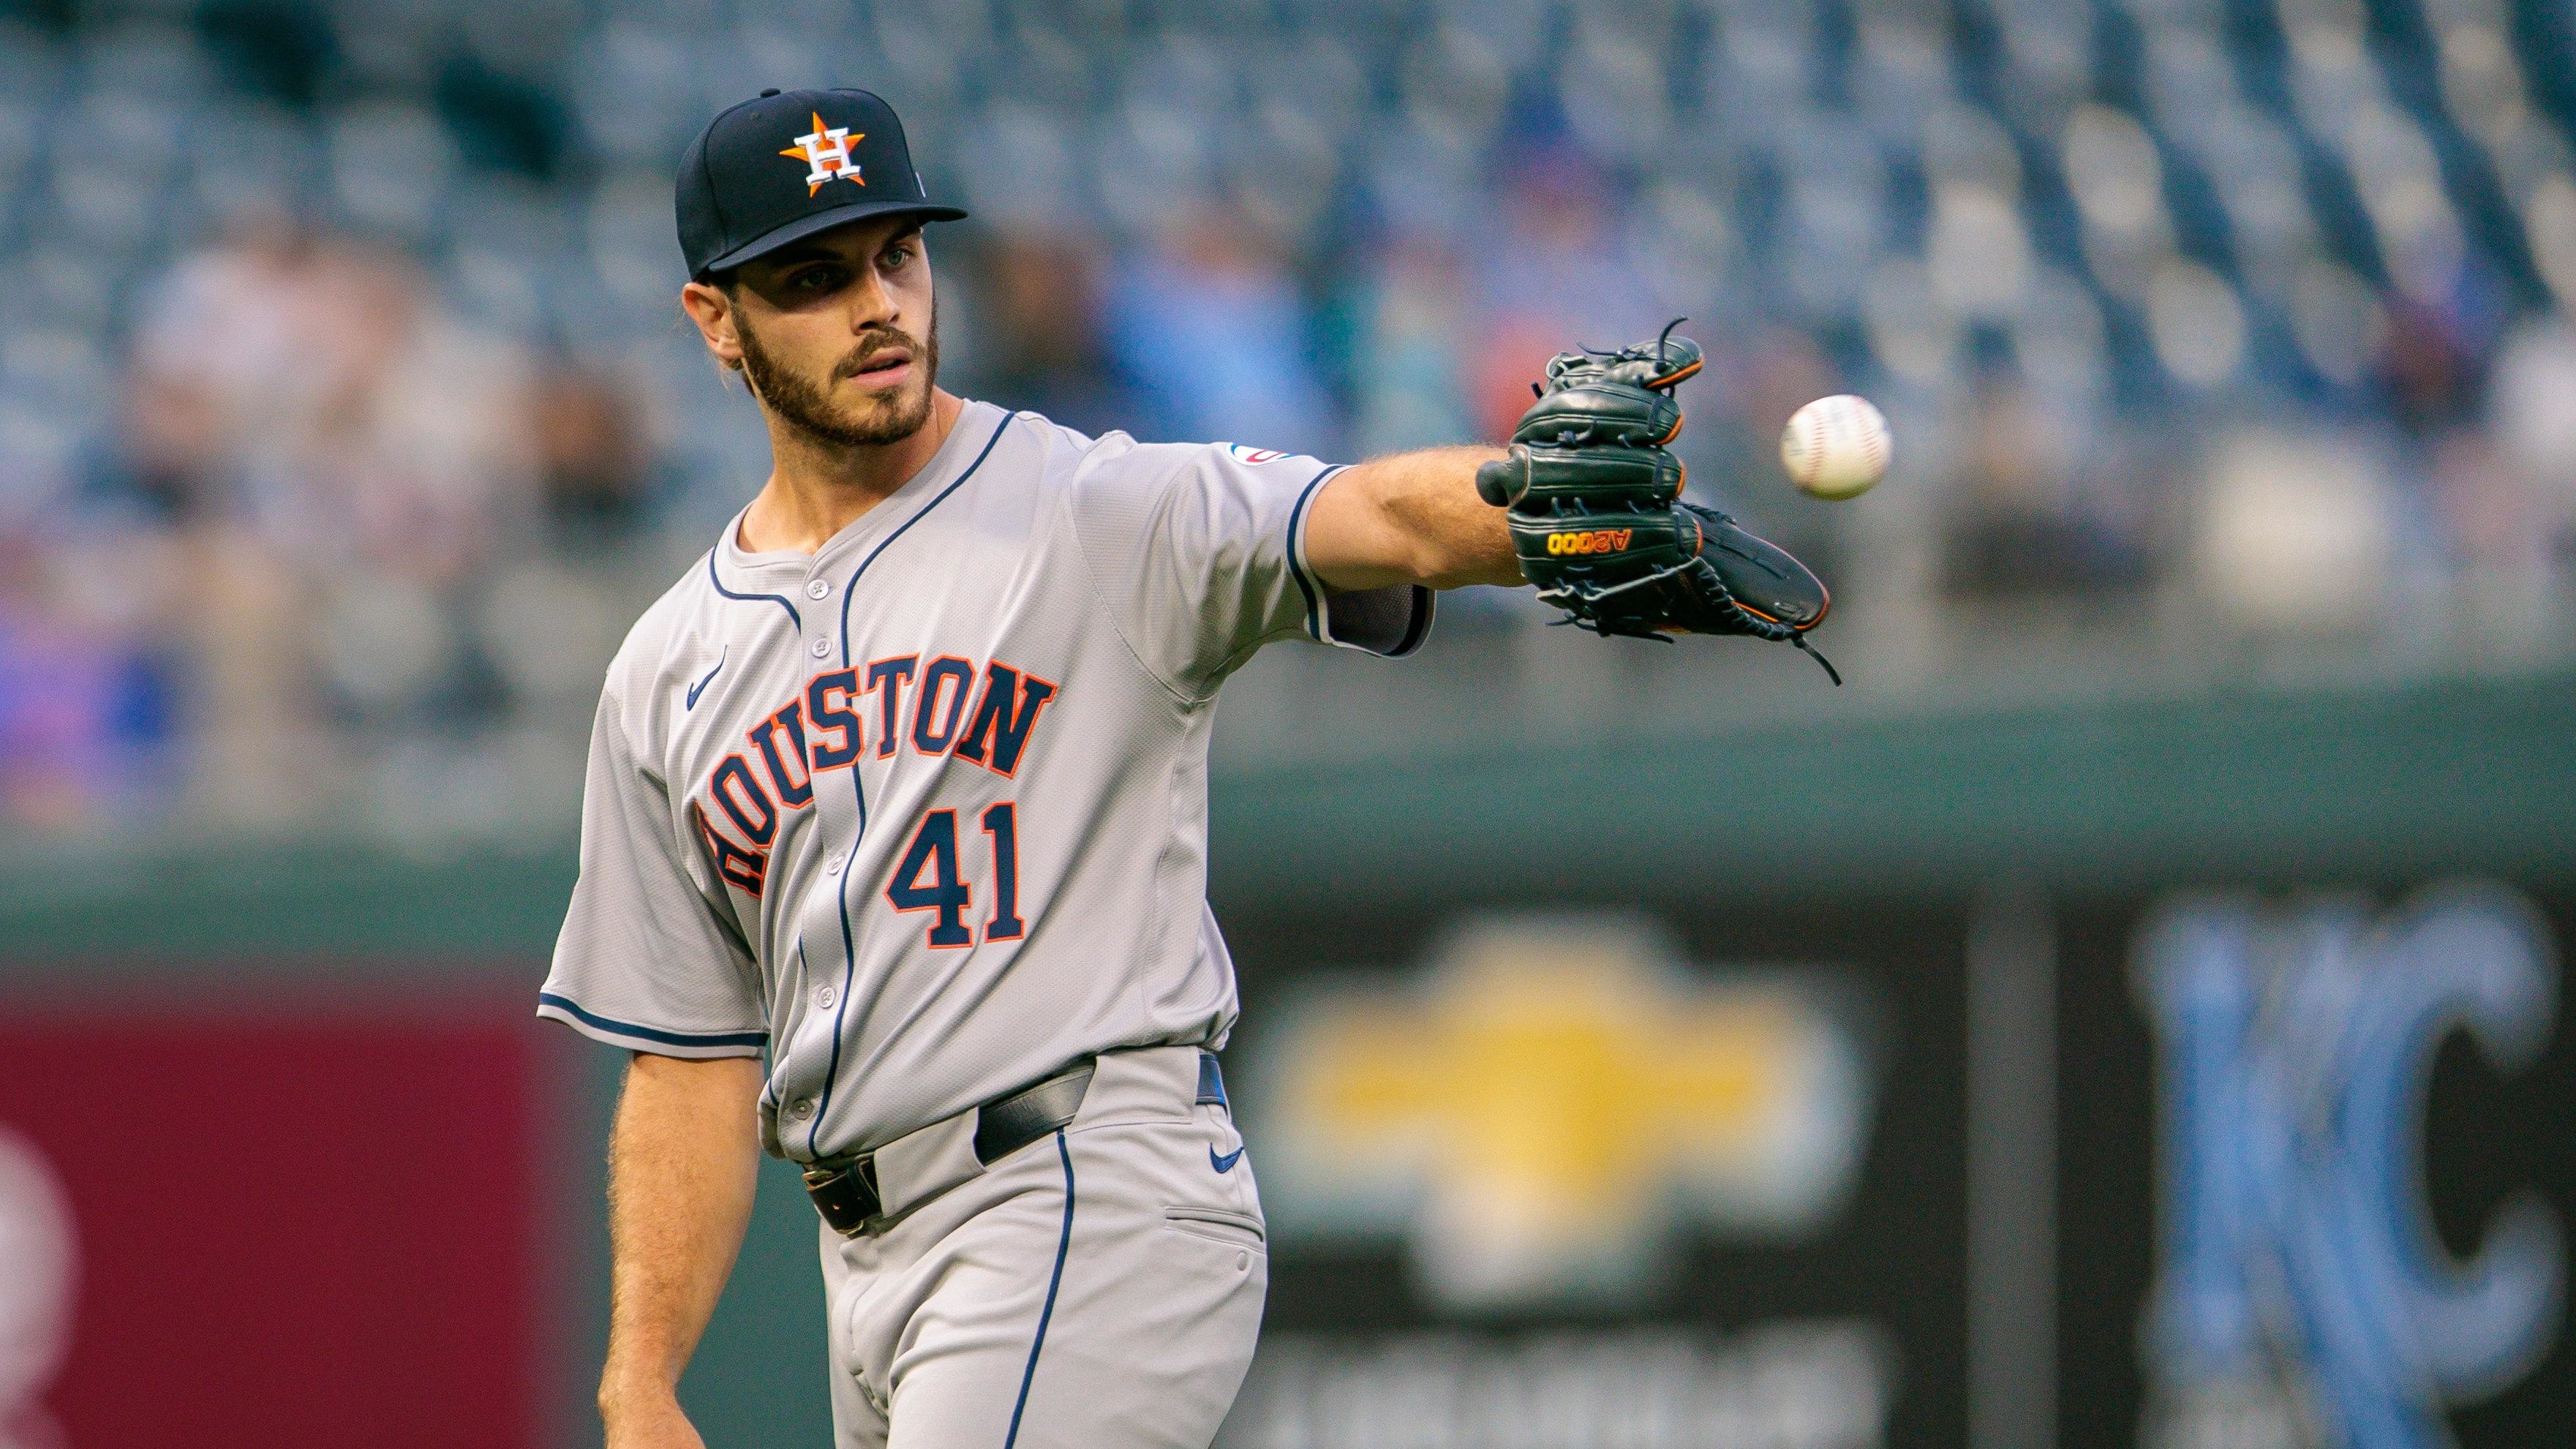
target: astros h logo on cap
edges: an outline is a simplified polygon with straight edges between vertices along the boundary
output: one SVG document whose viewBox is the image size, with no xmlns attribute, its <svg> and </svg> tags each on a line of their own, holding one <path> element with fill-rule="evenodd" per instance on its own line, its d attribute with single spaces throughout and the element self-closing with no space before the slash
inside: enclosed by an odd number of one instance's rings
<svg viewBox="0 0 2576 1449">
<path fill-rule="evenodd" d="M 850 146 L 866 139 L 864 133 L 853 135 L 848 127 L 828 127 L 817 111 L 811 115 L 812 132 L 797 137 L 793 145 L 780 151 L 780 155 L 809 161 L 811 168 L 806 177 L 809 198 L 835 177 L 861 185 L 865 184 L 861 165 L 852 159 Z"/>
<path fill-rule="evenodd" d="M 692 280 L 702 280 L 796 241 L 834 227 L 883 215 L 906 214 L 925 221 L 962 219 L 964 209 L 930 200 L 913 163 L 900 120 L 886 100 L 861 89 L 816 89 L 787 92 L 772 90 L 724 110 L 693 141 L 680 165 L 675 194 L 676 227 Z"/>
</svg>

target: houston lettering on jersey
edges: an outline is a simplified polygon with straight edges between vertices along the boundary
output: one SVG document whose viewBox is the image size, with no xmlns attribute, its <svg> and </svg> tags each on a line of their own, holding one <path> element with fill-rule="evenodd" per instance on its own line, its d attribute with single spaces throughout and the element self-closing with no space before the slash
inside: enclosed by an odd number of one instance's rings
<svg viewBox="0 0 2576 1449">
<path fill-rule="evenodd" d="M 851 767 L 869 748 L 882 760 L 903 751 L 967 761 L 1008 779 L 1016 774 L 1039 717 L 1060 692 L 1059 685 L 996 659 L 980 668 L 962 657 L 905 655 L 818 674 L 791 700 L 747 732 L 745 748 L 726 757 L 711 773 L 691 812 L 724 880 L 751 895 L 761 894 L 782 810 L 811 806 L 816 775 Z"/>
</svg>

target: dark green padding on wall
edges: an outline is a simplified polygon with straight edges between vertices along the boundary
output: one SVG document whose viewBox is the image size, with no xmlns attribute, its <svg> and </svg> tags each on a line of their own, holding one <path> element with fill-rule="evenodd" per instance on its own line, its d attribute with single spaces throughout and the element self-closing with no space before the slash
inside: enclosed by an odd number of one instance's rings
<svg viewBox="0 0 2576 1449">
<path fill-rule="evenodd" d="M 2086 886 L 2494 871 L 2547 881 L 2576 871 L 2576 673 L 2513 681 L 2457 681 L 2369 691 L 2210 695 L 2187 700 L 2026 709 L 1638 741 L 1618 754 L 1537 761 L 1506 753 L 1425 757 L 1362 766 L 1219 770 L 1214 790 L 1216 899 L 1285 906 L 1362 892 L 1376 900 L 1472 897 L 1538 875 L 1558 887 L 1610 890 L 1644 872 L 1778 894 L 1953 891 L 2004 870 Z M 547 950 L 575 873 L 571 840 L 427 859 L 325 844 L 67 856 L 14 851 L 0 871 L 0 953 L 14 959 L 246 955 L 431 953 L 526 958 Z"/>
</svg>

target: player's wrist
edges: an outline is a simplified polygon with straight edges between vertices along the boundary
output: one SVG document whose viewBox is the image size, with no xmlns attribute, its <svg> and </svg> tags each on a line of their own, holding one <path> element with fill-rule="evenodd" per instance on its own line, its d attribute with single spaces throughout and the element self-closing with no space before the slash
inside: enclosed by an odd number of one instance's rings
<svg viewBox="0 0 2576 1449">
<path fill-rule="evenodd" d="M 613 1367 L 603 1377 L 598 1393 L 598 1408 L 604 1420 L 613 1428 L 621 1422 L 648 1421 L 679 1413 L 675 1380 L 662 1374 L 638 1371 L 622 1371 Z"/>
<path fill-rule="evenodd" d="M 663 1403 L 651 1410 L 632 1409 L 614 1414 L 603 1414 L 602 1432 L 605 1449 L 699 1449 L 704 1442 L 675 1401 Z"/>
</svg>

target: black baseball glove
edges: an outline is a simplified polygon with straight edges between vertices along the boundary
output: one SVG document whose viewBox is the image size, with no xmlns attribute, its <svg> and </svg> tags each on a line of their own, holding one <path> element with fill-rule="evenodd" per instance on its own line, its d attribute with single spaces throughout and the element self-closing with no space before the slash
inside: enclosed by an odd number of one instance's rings
<svg viewBox="0 0 2576 1449">
<path fill-rule="evenodd" d="M 1684 480 L 1683 463 L 1665 448 L 1681 431 L 1683 416 L 1672 390 L 1702 367 L 1702 349 L 1668 329 L 1657 341 L 1613 352 L 1567 352 L 1550 360 L 1536 400 L 1515 428 L 1509 458 L 1482 465 L 1475 481 L 1486 501 L 1505 509 L 1518 557 L 1539 598 L 1566 611 L 1564 621 L 1601 634 L 1668 640 L 1672 633 L 1735 634 L 1792 644 L 1815 657 L 1838 686 L 1840 676 L 1804 636 L 1825 618 L 1831 599 L 1824 585 L 1791 554 L 1737 526 L 1726 513 L 1678 501 Z"/>
</svg>

